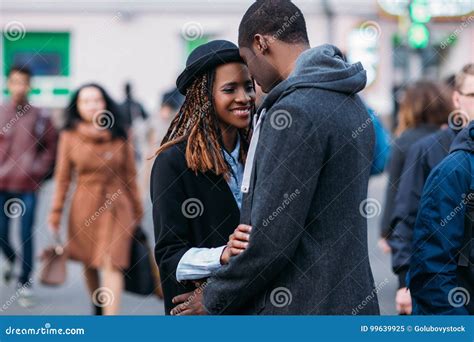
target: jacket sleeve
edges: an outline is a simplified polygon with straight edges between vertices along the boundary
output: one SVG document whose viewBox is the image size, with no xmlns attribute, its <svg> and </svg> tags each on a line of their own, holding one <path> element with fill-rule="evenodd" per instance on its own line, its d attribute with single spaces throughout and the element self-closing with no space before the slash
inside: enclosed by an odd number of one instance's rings
<svg viewBox="0 0 474 342">
<path fill-rule="evenodd" d="M 392 229 L 390 223 L 395 203 L 395 197 L 398 189 L 399 181 L 402 171 L 405 159 L 405 155 L 395 142 L 392 148 L 391 154 L 388 166 L 388 182 L 386 192 L 385 207 L 382 218 L 381 227 L 381 233 L 382 237 L 386 238 L 391 235 Z"/>
<path fill-rule="evenodd" d="M 310 122 L 301 118 L 304 114 L 293 108 L 276 108 L 282 106 L 277 106 L 268 112 L 263 123 L 254 166 L 256 172 L 250 220 L 252 225 L 249 244 L 246 250 L 239 255 L 231 258 L 229 264 L 223 266 L 209 279 L 204 291 L 204 305 L 209 314 L 230 314 L 239 313 L 254 297 L 264 293 L 270 282 L 287 266 L 294 254 L 301 238 L 305 233 L 305 223 L 323 162 L 324 155 L 320 140 L 325 140 L 326 133 L 321 129 L 314 129 Z M 290 125 L 283 129 L 272 128 L 272 123 L 279 121 L 271 115 L 279 115 L 283 110 L 291 114 L 294 119 Z M 304 166 L 300 163 L 304 160 Z"/>
<path fill-rule="evenodd" d="M 40 182 L 47 176 L 53 166 L 56 154 L 57 141 L 58 137 L 56 130 L 49 119 L 44 118 L 45 122 L 45 127 L 43 135 L 39 137 L 39 141 L 40 147 L 36 156 L 34 164 L 33 163 L 34 168 L 32 172 L 35 178 Z"/>
<path fill-rule="evenodd" d="M 49 217 L 49 222 L 55 226 L 59 225 L 60 222 L 65 200 L 71 180 L 73 167 L 70 154 L 69 141 L 69 132 L 63 131 L 60 135 L 57 154 L 57 160 L 54 173 L 55 187 L 55 192 L 54 192 L 52 205 Z"/>
<path fill-rule="evenodd" d="M 399 186 L 396 197 L 394 209 L 390 226 L 394 228 L 391 235 L 387 239 L 392 251 L 392 266 L 393 270 L 399 277 L 399 288 L 406 287 L 406 275 L 408 271 L 412 249 L 412 236 L 418 210 L 419 203 L 426 178 L 426 163 L 423 147 L 415 144 L 409 151 L 401 176 Z"/>
<path fill-rule="evenodd" d="M 409 286 L 413 300 L 414 314 L 467 314 L 465 307 L 455 307 L 450 304 L 453 295 L 452 290 L 458 286 L 457 277 L 457 267 L 458 254 L 461 248 L 464 234 L 464 218 L 466 203 L 465 196 L 469 189 L 471 176 L 466 170 L 470 170 L 469 162 L 451 155 L 436 168 L 428 178 L 421 201 L 420 211 L 417 218 L 413 238 L 413 254 L 411 260 L 409 275 Z"/>
<path fill-rule="evenodd" d="M 187 198 L 184 189 L 182 178 L 186 170 L 179 167 L 168 149 L 157 156 L 152 169 L 151 178 L 151 194 L 155 235 L 155 257 L 163 277 L 173 276 L 176 281 L 176 272 L 179 262 L 184 254 L 193 246 L 190 240 L 188 219 L 184 215 L 182 209 L 182 204 Z"/>
<path fill-rule="evenodd" d="M 126 158 L 125 167 L 126 187 L 132 201 L 135 218 L 137 225 L 143 216 L 143 207 L 140 192 L 138 188 L 136 166 L 135 157 L 135 153 L 131 139 L 129 137 L 125 144 L 125 150 Z"/>
</svg>

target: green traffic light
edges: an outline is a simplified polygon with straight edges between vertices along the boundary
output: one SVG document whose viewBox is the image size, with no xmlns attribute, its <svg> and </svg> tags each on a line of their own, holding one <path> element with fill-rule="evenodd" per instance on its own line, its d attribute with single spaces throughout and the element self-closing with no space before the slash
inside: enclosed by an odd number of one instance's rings
<svg viewBox="0 0 474 342">
<path fill-rule="evenodd" d="M 410 5 L 410 17 L 413 23 L 426 23 L 430 21 L 431 19 L 431 15 L 428 2 L 427 0 L 413 0 Z"/>
<path fill-rule="evenodd" d="M 425 25 L 416 23 L 411 25 L 408 32 L 408 42 L 410 46 L 411 47 L 415 49 L 420 49 L 425 48 L 427 47 L 429 43 L 430 35 L 429 31 Z"/>
</svg>

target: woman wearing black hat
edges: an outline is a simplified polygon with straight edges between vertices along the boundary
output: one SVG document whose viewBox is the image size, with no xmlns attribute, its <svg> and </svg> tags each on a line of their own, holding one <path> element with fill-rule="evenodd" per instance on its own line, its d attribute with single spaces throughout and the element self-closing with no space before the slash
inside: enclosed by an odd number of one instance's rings
<svg viewBox="0 0 474 342">
<path fill-rule="evenodd" d="M 160 269 L 165 301 L 166 315 L 173 309 L 172 297 L 195 290 L 194 282 L 208 277 L 223 264 L 229 261 L 230 256 L 240 254 L 246 247 L 251 227 L 239 225 L 241 198 L 240 190 L 245 159 L 249 143 L 250 133 L 249 123 L 254 110 L 255 94 L 253 82 L 236 46 L 228 41 L 216 40 L 196 48 L 189 56 L 185 69 L 177 80 L 177 87 L 185 97 L 185 101 L 170 127 L 157 152 L 151 176 L 151 192 L 156 243 L 155 256 Z"/>
</svg>

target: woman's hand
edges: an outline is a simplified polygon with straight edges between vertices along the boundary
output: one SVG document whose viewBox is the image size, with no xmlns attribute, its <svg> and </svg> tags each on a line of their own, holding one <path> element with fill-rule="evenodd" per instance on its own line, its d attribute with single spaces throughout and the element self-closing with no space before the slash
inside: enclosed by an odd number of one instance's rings
<svg viewBox="0 0 474 342">
<path fill-rule="evenodd" d="M 234 233 L 229 236 L 229 241 L 227 245 L 224 249 L 220 258 L 221 264 L 227 264 L 229 261 L 231 256 L 239 255 L 241 253 L 247 248 L 249 240 L 252 227 L 247 225 L 241 224 L 234 230 Z"/>
</svg>

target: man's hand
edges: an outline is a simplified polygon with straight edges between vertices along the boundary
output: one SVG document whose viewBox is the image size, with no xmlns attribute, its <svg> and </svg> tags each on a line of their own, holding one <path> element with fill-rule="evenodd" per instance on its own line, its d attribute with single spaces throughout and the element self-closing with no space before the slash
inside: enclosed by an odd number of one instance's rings
<svg viewBox="0 0 474 342">
<path fill-rule="evenodd" d="M 220 260 L 223 265 L 228 263 L 231 256 L 238 255 L 244 251 L 247 248 L 249 239 L 250 239 L 250 234 L 252 227 L 244 224 L 240 224 L 234 231 L 234 233 L 229 236 L 229 241 L 227 245 L 224 249 L 221 256 Z"/>
<path fill-rule="evenodd" d="M 202 303 L 203 297 L 204 283 L 202 286 L 191 292 L 176 296 L 172 299 L 173 304 L 179 304 L 171 310 L 171 315 L 208 315 Z"/>
<path fill-rule="evenodd" d="M 398 290 L 396 294 L 396 300 L 395 298 L 396 306 L 396 310 L 397 310 L 399 314 L 410 315 L 411 315 L 412 311 L 412 301 L 409 288 L 403 287 Z"/>
</svg>

